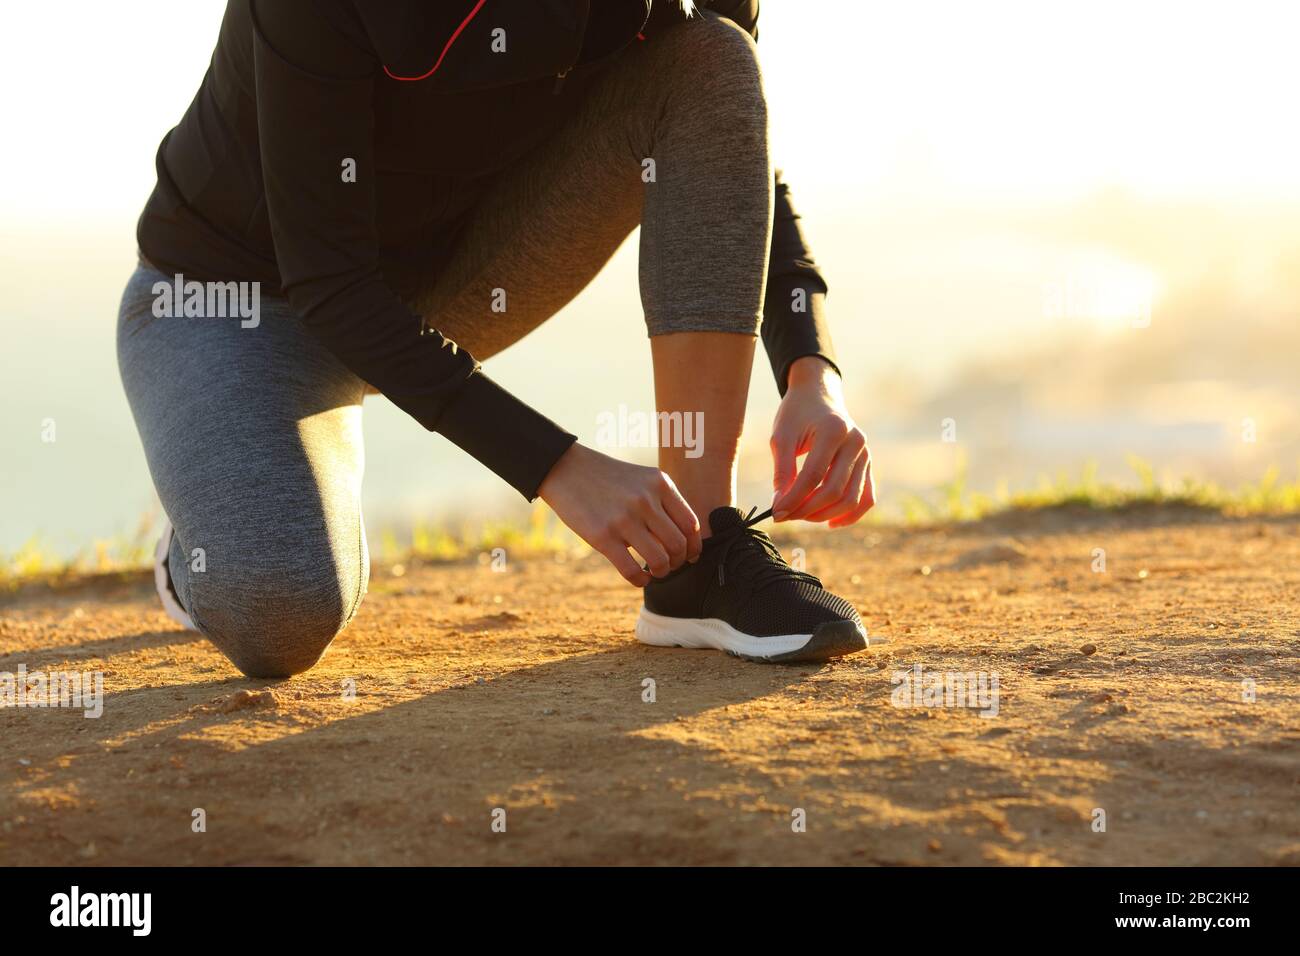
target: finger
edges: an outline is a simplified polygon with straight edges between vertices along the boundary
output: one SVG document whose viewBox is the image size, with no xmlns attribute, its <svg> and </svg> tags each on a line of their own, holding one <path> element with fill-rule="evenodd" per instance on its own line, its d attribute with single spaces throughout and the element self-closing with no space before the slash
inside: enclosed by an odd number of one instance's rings
<svg viewBox="0 0 1300 956">
<path fill-rule="evenodd" d="M 834 528 L 844 527 L 856 523 L 876 504 L 876 490 L 870 461 L 868 461 L 864 482 L 863 494 L 857 506 L 848 515 L 839 517 L 830 522 L 829 527 Z"/>
<path fill-rule="evenodd" d="M 686 539 L 686 560 L 693 563 L 698 559 L 702 551 L 701 525 L 698 517 L 671 480 L 666 476 L 667 489 L 660 500 L 665 513 Z"/>
<path fill-rule="evenodd" d="M 788 490 L 796 478 L 799 446 L 798 438 L 784 433 L 773 434 L 771 441 L 771 447 L 774 463 L 774 502 Z"/>
<path fill-rule="evenodd" d="M 794 482 L 786 493 L 774 502 L 773 509 L 776 520 L 785 520 L 792 511 L 821 483 L 840 444 L 841 435 L 833 439 L 828 435 L 814 435 L 811 446 Z"/>
<path fill-rule="evenodd" d="M 863 454 L 864 441 L 854 433 L 839 447 L 821 484 L 801 503 L 787 515 L 787 520 L 804 519 L 841 499 L 847 492 L 857 459 Z"/>
<path fill-rule="evenodd" d="M 639 554 L 654 577 L 662 577 L 667 575 L 672 568 L 667 551 L 654 534 L 643 524 L 628 529 L 626 536 L 627 545 Z"/>
<path fill-rule="evenodd" d="M 854 461 L 852 471 L 842 493 L 835 501 L 804 516 L 803 520 L 814 522 L 826 522 L 852 511 L 860 502 L 863 493 L 866 474 L 869 463 L 869 453 L 864 449 Z"/>
<path fill-rule="evenodd" d="M 661 505 L 655 501 L 646 518 L 647 528 L 663 547 L 669 559 L 669 570 L 674 570 L 682 565 L 687 556 L 687 539 L 676 523 L 670 519 Z"/>
<path fill-rule="evenodd" d="M 629 583 L 636 587 L 644 587 L 651 581 L 651 575 L 643 569 L 622 543 L 611 539 L 609 542 L 596 545 L 596 549 L 602 554 Z"/>
</svg>

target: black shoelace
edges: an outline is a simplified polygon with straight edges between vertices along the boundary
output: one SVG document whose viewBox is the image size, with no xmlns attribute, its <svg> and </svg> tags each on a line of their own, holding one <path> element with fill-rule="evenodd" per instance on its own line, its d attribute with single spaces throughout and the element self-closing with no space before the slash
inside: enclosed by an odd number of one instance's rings
<svg viewBox="0 0 1300 956">
<path fill-rule="evenodd" d="M 744 577 L 751 582 L 755 590 L 776 581 L 794 578 L 810 581 L 820 586 L 820 582 L 815 576 L 796 570 L 788 565 L 768 535 L 753 527 L 772 515 L 771 509 L 756 515 L 757 507 L 750 510 L 741 523 L 712 536 L 710 543 L 720 549 L 718 556 L 718 584 L 725 587 L 727 582 L 725 568 L 734 552 L 737 571 L 747 572 Z"/>
</svg>

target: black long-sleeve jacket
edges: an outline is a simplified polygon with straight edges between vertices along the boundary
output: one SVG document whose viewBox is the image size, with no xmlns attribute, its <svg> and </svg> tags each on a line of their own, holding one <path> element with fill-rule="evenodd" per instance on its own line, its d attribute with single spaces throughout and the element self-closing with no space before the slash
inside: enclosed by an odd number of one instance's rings
<svg viewBox="0 0 1300 956">
<path fill-rule="evenodd" d="M 139 221 L 138 242 L 145 257 L 158 268 L 194 279 L 258 281 L 266 294 L 282 293 L 304 322 L 345 365 L 429 429 L 441 432 L 529 498 L 575 437 L 490 381 L 470 355 L 424 323 L 404 302 L 453 249 L 459 226 L 496 175 L 547 137 L 576 107 L 592 79 L 639 34 L 652 43 L 655 32 L 682 13 L 675 0 L 622 0 L 229 0 L 210 68 L 183 119 L 163 140 L 157 156 L 158 183 Z M 804 354 L 833 358 L 822 315 L 826 287 L 808 250 L 784 184 L 779 181 L 762 336 L 782 392 L 789 364 Z M 705 0 L 696 5 L 713 8 L 756 35 L 757 0 Z M 511 56 L 491 55 L 492 30 L 501 27 L 511 39 Z M 806 311 L 792 309 L 796 288 L 806 290 Z M 343 160 L 355 161 L 355 182 L 342 176 Z"/>
</svg>

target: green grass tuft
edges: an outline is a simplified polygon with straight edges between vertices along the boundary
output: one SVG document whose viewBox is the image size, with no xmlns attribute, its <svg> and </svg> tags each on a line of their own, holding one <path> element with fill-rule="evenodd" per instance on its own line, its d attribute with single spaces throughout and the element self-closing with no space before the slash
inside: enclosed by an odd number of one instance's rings
<svg viewBox="0 0 1300 956">
<path fill-rule="evenodd" d="M 59 555 L 50 549 L 37 537 L 31 538 L 12 554 L 0 554 L 0 591 L 13 590 L 21 584 L 34 580 L 57 580 L 61 578 L 139 570 L 150 565 L 157 534 L 156 513 L 145 513 L 133 534 L 123 534 L 111 539 L 96 539 L 69 557 Z"/>
<path fill-rule="evenodd" d="M 990 494 L 968 488 L 966 460 L 960 458 L 954 479 L 939 486 L 931 496 L 905 495 L 897 503 L 904 524 L 913 525 L 975 521 L 998 514 L 1070 507 L 1104 511 L 1159 505 L 1200 509 L 1235 517 L 1300 513 L 1300 479 L 1286 483 L 1276 467 L 1270 467 L 1259 480 L 1230 490 L 1214 483 L 1186 479 L 1172 485 L 1159 482 L 1150 463 L 1131 455 L 1127 460 L 1136 477 L 1135 486 L 1099 481 L 1097 464 L 1089 462 L 1076 479 L 1062 472 L 1054 477 L 1041 475 L 1034 488 L 1012 492 L 1004 481 Z M 412 527 L 408 540 L 402 540 L 391 528 L 381 531 L 375 558 L 385 565 L 464 560 L 475 557 L 486 564 L 495 548 L 504 548 L 511 558 L 549 556 L 563 558 L 589 549 L 540 502 L 535 505 L 526 523 L 497 522 L 454 529 L 421 521 Z M 69 558 L 60 557 L 35 537 L 10 555 L 0 554 L 0 591 L 11 591 L 30 581 L 51 581 L 83 575 L 140 571 L 151 564 L 157 521 L 153 513 L 143 516 L 134 534 L 96 541 Z"/>
<path fill-rule="evenodd" d="M 1100 511 L 1116 511 L 1130 508 L 1159 505 L 1199 509 L 1236 517 L 1300 513 L 1300 479 L 1284 483 L 1279 469 L 1271 466 L 1259 480 L 1230 490 L 1215 483 L 1186 478 L 1175 484 L 1160 483 L 1151 464 L 1131 454 L 1127 460 L 1136 477 L 1136 486 L 1099 481 L 1096 462 L 1088 462 L 1078 479 L 1061 472 L 1054 477 L 1042 475 L 1032 489 L 1012 492 L 1003 481 L 992 495 L 969 490 L 966 481 L 967 467 L 964 459 L 959 460 L 955 478 L 939 487 L 933 496 L 906 495 L 900 504 L 904 523 L 921 524 L 975 521 L 996 514 L 1071 507 Z"/>
<path fill-rule="evenodd" d="M 456 531 L 425 522 L 417 522 L 411 529 L 409 544 L 400 540 L 394 531 L 387 529 L 380 535 L 378 558 L 383 563 L 398 561 L 453 561 L 475 556 L 490 555 L 495 548 L 503 548 L 511 555 L 523 557 L 562 554 L 587 546 L 564 526 L 544 504 L 536 502 L 524 526 L 506 520 L 475 526 L 464 524 Z"/>
</svg>

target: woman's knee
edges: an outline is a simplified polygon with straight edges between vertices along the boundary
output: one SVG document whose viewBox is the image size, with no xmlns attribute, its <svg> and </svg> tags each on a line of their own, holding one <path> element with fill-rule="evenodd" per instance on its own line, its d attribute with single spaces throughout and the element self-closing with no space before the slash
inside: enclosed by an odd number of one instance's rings
<svg viewBox="0 0 1300 956">
<path fill-rule="evenodd" d="M 720 97 L 719 103 L 744 103 L 765 105 L 758 51 L 753 37 L 733 21 L 706 11 L 702 16 L 681 24 L 664 35 L 672 65 L 668 82 L 677 82 L 697 92 L 708 92 Z"/>
<path fill-rule="evenodd" d="M 247 677 L 284 678 L 307 670 L 317 662 L 334 638 L 347 626 L 365 594 L 368 574 L 366 566 L 344 568 L 327 559 L 314 566 L 281 569 L 229 566 L 190 576 L 190 613 L 201 630 Z"/>
<path fill-rule="evenodd" d="M 732 20 L 708 14 L 680 23 L 644 43 L 646 60 L 630 59 L 629 66 L 640 66 L 631 84 L 638 92 L 638 102 L 624 114 L 637 125 L 633 145 L 684 173 L 688 162 L 766 176 L 768 163 L 768 108 L 754 39 Z"/>
</svg>

